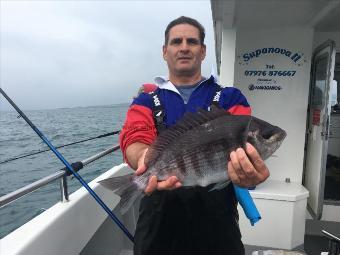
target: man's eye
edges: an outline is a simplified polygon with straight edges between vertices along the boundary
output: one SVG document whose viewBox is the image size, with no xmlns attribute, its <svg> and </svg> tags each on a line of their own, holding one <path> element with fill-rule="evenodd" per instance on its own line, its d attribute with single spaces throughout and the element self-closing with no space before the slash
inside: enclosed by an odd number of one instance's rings
<svg viewBox="0 0 340 255">
<path fill-rule="evenodd" d="M 190 38 L 186 40 L 188 41 L 187 42 L 188 44 L 197 45 L 199 44 L 199 40 L 198 40 L 194 38 Z"/>
<path fill-rule="evenodd" d="M 172 40 L 171 43 L 173 45 L 177 45 L 182 43 L 182 39 L 178 38 L 176 38 Z"/>
</svg>

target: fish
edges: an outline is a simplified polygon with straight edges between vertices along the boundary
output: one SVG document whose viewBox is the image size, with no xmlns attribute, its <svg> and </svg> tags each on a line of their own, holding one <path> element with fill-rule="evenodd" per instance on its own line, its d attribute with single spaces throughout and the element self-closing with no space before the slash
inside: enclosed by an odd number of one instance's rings
<svg viewBox="0 0 340 255">
<path fill-rule="evenodd" d="M 176 176 L 181 183 L 183 188 L 188 188 L 196 186 L 200 186 L 205 187 L 211 184 L 215 184 L 215 189 L 220 189 L 226 186 L 230 182 L 227 172 L 227 164 L 230 159 L 230 153 L 240 147 L 244 148 L 247 142 L 251 143 L 257 150 L 263 160 L 268 159 L 281 145 L 286 136 L 286 131 L 265 121 L 253 116 L 245 115 L 232 115 L 225 110 L 217 107 L 214 107 L 209 111 L 198 109 L 196 113 L 188 112 L 175 124 L 160 133 L 145 155 L 145 163 L 147 170 L 141 175 L 130 174 L 109 178 L 99 181 L 102 186 L 113 191 L 121 197 L 120 201 L 118 205 L 122 214 L 128 210 L 136 199 L 144 195 L 143 191 L 146 187 L 151 176 L 155 175 L 159 181 L 164 180 L 171 176 Z"/>
</svg>

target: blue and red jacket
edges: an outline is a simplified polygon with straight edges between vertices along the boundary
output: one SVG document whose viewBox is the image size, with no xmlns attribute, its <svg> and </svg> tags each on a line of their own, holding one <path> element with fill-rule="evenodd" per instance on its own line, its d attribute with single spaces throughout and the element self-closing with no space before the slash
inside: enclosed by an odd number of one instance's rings
<svg viewBox="0 0 340 255">
<path fill-rule="evenodd" d="M 199 108 L 207 110 L 211 106 L 212 100 L 216 92 L 220 87 L 215 81 L 214 76 L 202 81 L 192 93 L 186 105 L 180 94 L 174 85 L 168 80 L 158 76 L 155 80 L 158 87 L 156 91 L 158 95 L 165 113 L 165 126 L 168 127 L 176 123 L 183 115 L 186 111 L 194 112 Z M 154 102 L 150 93 L 141 93 L 138 97 L 134 99 L 128 110 L 125 122 L 120 135 L 120 145 L 125 160 L 128 164 L 125 152 L 127 147 L 131 144 L 137 142 L 143 143 L 149 145 L 153 143 L 157 135 L 157 132 L 153 117 Z M 233 87 L 226 87 L 222 89 L 218 103 L 219 106 L 234 115 L 251 115 L 251 109 L 244 95 L 237 89 Z"/>
</svg>

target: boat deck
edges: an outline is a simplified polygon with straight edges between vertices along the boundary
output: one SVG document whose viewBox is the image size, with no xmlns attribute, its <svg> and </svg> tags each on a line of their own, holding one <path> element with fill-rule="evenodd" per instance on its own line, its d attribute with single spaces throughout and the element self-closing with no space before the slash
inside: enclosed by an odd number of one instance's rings
<svg viewBox="0 0 340 255">
<path fill-rule="evenodd" d="M 103 224 L 98 230 L 92 239 L 88 243 L 81 253 L 81 255 L 88 255 L 92 254 L 109 255 L 115 254 L 120 255 L 133 255 L 132 246 L 128 241 L 124 243 L 126 249 L 118 251 L 115 250 L 114 243 L 116 243 L 115 237 L 114 233 L 119 230 L 110 219 L 106 219 L 106 220 Z M 328 247 L 329 243 L 327 238 L 321 232 L 321 226 L 316 221 L 310 220 L 306 220 L 306 234 L 304 240 L 304 244 L 300 246 L 295 248 L 294 251 L 305 253 L 308 255 L 319 255 L 323 252 L 328 251 Z M 278 250 L 277 248 L 246 245 L 245 246 L 245 255 L 252 255 L 253 251 L 267 250 Z M 340 230 L 338 223 L 329 222 L 325 224 L 331 227 L 326 230 L 339 232 Z M 112 232 L 112 235 L 108 234 Z"/>
</svg>

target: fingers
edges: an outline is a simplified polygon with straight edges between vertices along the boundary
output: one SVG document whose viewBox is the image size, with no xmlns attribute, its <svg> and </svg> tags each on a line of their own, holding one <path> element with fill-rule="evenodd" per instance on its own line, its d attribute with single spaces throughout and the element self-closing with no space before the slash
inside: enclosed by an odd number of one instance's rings
<svg viewBox="0 0 340 255">
<path fill-rule="evenodd" d="M 171 177 L 164 181 L 159 182 L 157 188 L 159 190 L 171 190 L 175 188 L 177 188 L 181 186 L 181 184 L 176 176 L 171 176 Z"/>
<path fill-rule="evenodd" d="M 235 151 L 237 152 L 232 152 L 230 155 L 230 161 L 228 164 L 228 174 L 232 182 L 242 187 L 250 186 L 253 181 L 254 175 L 254 168 L 248 158 L 243 149 L 240 148 Z"/>
<path fill-rule="evenodd" d="M 167 179 L 163 181 L 158 182 L 156 176 L 150 176 L 148 184 L 144 191 L 147 195 L 149 195 L 154 191 L 157 189 L 158 190 L 170 190 L 181 187 L 182 185 L 176 176 L 172 176 Z"/>
<path fill-rule="evenodd" d="M 244 179 L 246 177 L 244 172 L 243 171 L 242 167 L 240 163 L 241 163 L 239 159 L 238 151 L 234 152 L 234 150 L 230 155 L 231 162 L 234 172 L 235 175 L 240 179 Z"/>
<path fill-rule="evenodd" d="M 254 186 L 262 182 L 269 177 L 269 171 L 261 157 L 256 150 L 251 144 L 247 143 L 245 152 L 243 148 L 239 148 L 235 151 L 231 152 L 230 156 L 230 160 L 228 163 L 228 174 L 232 182 L 242 187 L 247 187 Z"/>
<path fill-rule="evenodd" d="M 255 169 L 256 169 L 259 174 L 269 177 L 269 171 L 267 167 L 261 157 L 257 151 L 254 147 L 254 146 L 249 143 L 247 143 L 246 148 L 246 152 L 252 162 Z"/>
<path fill-rule="evenodd" d="M 155 176 L 151 176 L 149 179 L 148 185 L 147 186 L 144 191 L 146 193 L 144 194 L 150 195 L 155 189 L 156 191 L 157 185 L 157 177 Z"/>
<path fill-rule="evenodd" d="M 150 195 L 153 191 L 158 190 L 169 190 L 181 187 L 182 185 L 176 176 L 172 176 L 167 179 L 163 181 L 158 182 L 157 177 L 152 175 L 149 179 L 147 187 L 144 190 L 145 194 Z M 144 162 L 146 153 L 147 153 L 148 149 L 149 148 L 146 148 L 141 155 L 138 161 L 138 166 L 135 172 L 136 176 L 142 175 L 147 169 L 147 167 Z"/>
<path fill-rule="evenodd" d="M 228 175 L 231 181 L 235 184 L 241 187 L 247 187 L 252 185 L 249 185 L 249 180 L 243 172 L 241 165 L 238 163 L 235 164 L 235 162 L 229 161 L 227 167 Z M 236 164 L 236 168 L 235 166 Z M 240 167 L 237 167 L 238 166 Z"/>
<path fill-rule="evenodd" d="M 243 177 L 250 178 L 254 178 L 256 174 L 256 171 L 252 163 L 245 152 L 242 148 L 239 148 L 236 150 L 237 158 L 241 167 L 242 168 L 238 169 L 237 170 L 245 176 Z"/>
<path fill-rule="evenodd" d="M 233 168 L 233 164 L 230 160 L 228 163 L 227 169 L 228 173 L 228 175 L 231 181 L 235 184 L 240 185 L 240 180 L 237 174 L 236 173 L 234 166 Z"/>
</svg>

